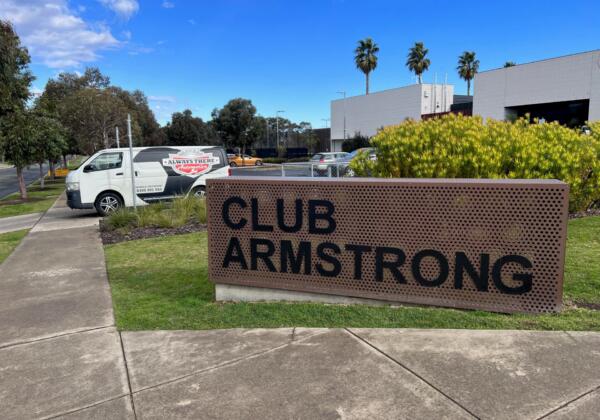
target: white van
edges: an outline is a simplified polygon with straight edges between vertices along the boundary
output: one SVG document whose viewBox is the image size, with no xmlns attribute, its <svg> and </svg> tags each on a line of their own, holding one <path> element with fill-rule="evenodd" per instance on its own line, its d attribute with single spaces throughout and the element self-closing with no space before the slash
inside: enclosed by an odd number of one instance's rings
<svg viewBox="0 0 600 420">
<path fill-rule="evenodd" d="M 153 201 L 171 199 L 178 195 L 193 194 L 202 197 L 206 194 L 206 179 L 231 175 L 226 153 L 222 147 L 210 146 L 161 146 L 159 147 L 133 147 L 133 164 L 135 173 L 136 205 L 144 205 Z M 123 206 L 133 206 L 130 153 L 128 148 L 101 150 L 89 158 L 76 170 L 69 173 L 66 179 L 67 199 L 68 206 L 73 209 L 96 209 L 103 216 Z"/>
</svg>

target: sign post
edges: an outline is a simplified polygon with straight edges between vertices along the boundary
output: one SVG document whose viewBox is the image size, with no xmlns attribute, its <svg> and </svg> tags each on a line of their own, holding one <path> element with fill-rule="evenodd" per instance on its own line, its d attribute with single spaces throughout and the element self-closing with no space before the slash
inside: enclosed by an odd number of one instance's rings
<svg viewBox="0 0 600 420">
<path fill-rule="evenodd" d="M 131 180 L 132 192 L 132 196 L 134 211 L 137 211 L 136 196 L 136 191 L 135 178 L 136 174 L 134 168 L 134 160 L 132 143 L 131 122 L 131 118 L 129 113 L 127 116 L 128 140 L 129 144 L 130 162 Z"/>
</svg>

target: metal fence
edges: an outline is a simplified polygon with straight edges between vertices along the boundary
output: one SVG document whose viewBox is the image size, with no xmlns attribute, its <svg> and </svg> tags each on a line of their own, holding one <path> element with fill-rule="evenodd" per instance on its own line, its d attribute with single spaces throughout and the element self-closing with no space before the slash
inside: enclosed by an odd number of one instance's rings
<svg viewBox="0 0 600 420">
<path fill-rule="evenodd" d="M 341 177 L 354 176 L 353 171 L 349 168 L 347 163 L 333 162 L 335 163 L 303 162 L 296 163 L 268 164 L 252 167 L 231 167 L 233 176 L 251 176 L 290 177 Z"/>
</svg>

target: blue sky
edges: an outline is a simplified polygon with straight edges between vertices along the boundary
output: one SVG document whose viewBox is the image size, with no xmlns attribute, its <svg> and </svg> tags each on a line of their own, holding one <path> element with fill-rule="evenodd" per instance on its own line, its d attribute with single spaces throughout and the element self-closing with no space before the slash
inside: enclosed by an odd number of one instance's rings
<svg viewBox="0 0 600 420">
<path fill-rule="evenodd" d="M 484 70 L 499 67 L 508 59 L 520 63 L 600 48 L 600 2 L 591 0 L 553 1 L 484 1 L 468 2 L 446 1 L 385 1 L 323 0 L 319 1 L 229 0 L 211 1 L 173 0 L 1 0 L 0 18 L 13 21 L 19 35 L 32 54 L 35 90 L 42 90 L 47 80 L 62 71 L 83 71 L 86 66 L 97 66 L 117 84 L 128 89 L 140 89 L 146 93 L 159 122 L 165 123 L 173 112 L 189 108 L 204 119 L 209 119 L 211 110 L 238 96 L 251 99 L 261 115 L 271 116 L 278 110 L 285 110 L 285 116 L 295 121 L 309 121 L 316 127 L 323 127 L 323 118 L 329 118 L 329 103 L 344 89 L 349 96 L 364 93 L 364 77 L 353 64 L 353 51 L 358 39 L 371 36 L 380 47 L 379 63 L 371 78 L 371 91 L 377 91 L 414 83 L 414 78 L 405 67 L 407 50 L 416 41 L 423 41 L 430 51 L 431 68 L 424 76 L 424 82 L 432 82 L 436 73 L 441 82 L 447 73 L 449 83 L 455 84 L 457 93 L 466 93 L 466 84 L 455 75 L 457 56 L 465 50 L 475 50 Z"/>
</svg>

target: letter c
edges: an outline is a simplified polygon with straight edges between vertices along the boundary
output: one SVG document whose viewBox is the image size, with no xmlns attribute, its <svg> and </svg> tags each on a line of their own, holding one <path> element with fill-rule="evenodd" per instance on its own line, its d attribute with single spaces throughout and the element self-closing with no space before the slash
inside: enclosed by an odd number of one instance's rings
<svg viewBox="0 0 600 420">
<path fill-rule="evenodd" d="M 236 223 L 231 220 L 229 213 L 230 208 L 233 203 L 238 204 L 242 209 L 247 207 L 247 203 L 241 198 L 236 196 L 232 196 L 226 200 L 223 204 L 222 209 L 222 218 L 226 225 L 232 229 L 238 230 L 243 228 L 247 224 L 247 220 L 242 217 L 239 222 Z"/>
</svg>

